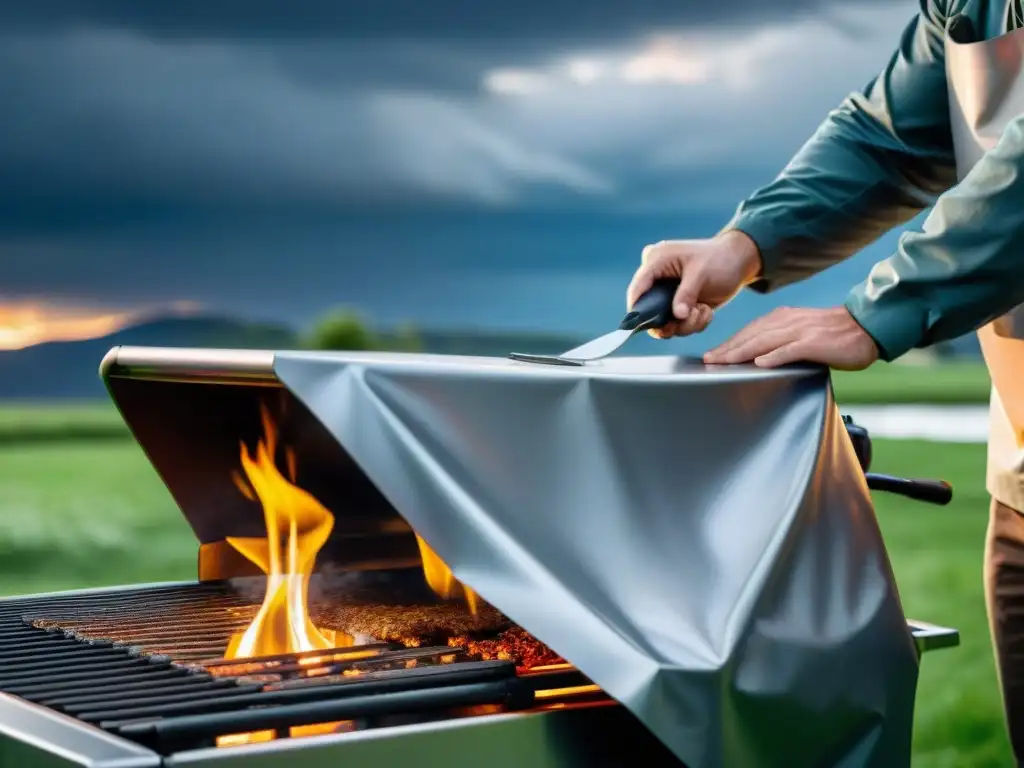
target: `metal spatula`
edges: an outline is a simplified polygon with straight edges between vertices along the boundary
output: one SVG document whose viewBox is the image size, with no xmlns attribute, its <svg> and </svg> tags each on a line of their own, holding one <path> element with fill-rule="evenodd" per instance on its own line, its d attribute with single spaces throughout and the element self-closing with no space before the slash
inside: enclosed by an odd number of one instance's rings
<svg viewBox="0 0 1024 768">
<path fill-rule="evenodd" d="M 680 281 L 676 279 L 663 279 L 655 282 L 654 286 L 636 301 L 631 311 L 626 314 L 616 330 L 602 336 L 557 356 L 511 353 L 509 357 L 519 361 L 554 365 L 581 366 L 588 362 L 608 356 L 617 350 L 636 333 L 649 329 L 662 327 L 673 320 L 672 302 Z"/>
</svg>

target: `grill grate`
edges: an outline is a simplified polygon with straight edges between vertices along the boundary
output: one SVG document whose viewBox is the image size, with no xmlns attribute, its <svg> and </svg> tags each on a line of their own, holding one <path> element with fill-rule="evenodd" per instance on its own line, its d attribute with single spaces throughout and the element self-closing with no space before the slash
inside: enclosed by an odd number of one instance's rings
<svg viewBox="0 0 1024 768">
<path fill-rule="evenodd" d="M 577 686 L 586 691 L 589 682 L 564 663 L 518 675 L 514 661 L 476 659 L 462 647 L 419 645 L 417 637 L 404 644 L 371 640 L 331 650 L 240 660 L 222 658 L 229 639 L 249 625 L 261 599 L 240 594 L 227 582 L 195 584 L 14 600 L 0 606 L 0 690 L 61 712 L 165 754 L 216 744 L 219 737 L 266 731 L 274 738 L 300 734 L 304 728 L 346 730 L 377 727 L 410 715 L 422 719 L 457 716 L 468 708 L 520 709 L 532 705 L 537 691 Z M 490 633 L 506 628 L 492 618 Z"/>
</svg>

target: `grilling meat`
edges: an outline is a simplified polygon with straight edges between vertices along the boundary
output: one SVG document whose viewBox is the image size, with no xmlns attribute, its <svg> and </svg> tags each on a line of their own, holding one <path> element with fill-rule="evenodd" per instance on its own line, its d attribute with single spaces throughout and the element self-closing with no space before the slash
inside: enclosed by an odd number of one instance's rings
<svg viewBox="0 0 1024 768">
<path fill-rule="evenodd" d="M 402 571 L 366 572 L 319 577 L 314 581 L 309 602 L 310 616 L 315 626 L 348 635 L 360 643 L 375 641 L 395 643 L 411 648 L 443 646 L 464 648 L 468 656 L 485 660 L 510 660 L 522 669 L 561 662 L 561 658 L 490 605 L 480 601 L 475 617 L 461 600 L 440 601 L 427 586 L 419 569 Z M 234 634 L 242 632 L 257 613 L 265 583 L 261 578 L 233 581 L 233 592 L 215 599 L 171 605 L 125 605 L 93 613 L 86 611 L 68 616 L 25 617 L 36 627 L 69 630 L 82 639 L 122 641 L 142 647 L 146 653 L 164 653 L 179 661 L 218 658 Z"/>
<path fill-rule="evenodd" d="M 449 638 L 448 643 L 450 647 L 463 647 L 468 655 L 484 660 L 512 660 L 520 669 L 528 669 L 539 666 L 562 663 L 565 661 L 550 649 L 520 627 L 514 626 L 491 639 L 477 639 L 467 636 L 458 636 Z"/>
<path fill-rule="evenodd" d="M 318 626 L 338 630 L 350 635 L 366 635 L 385 642 L 395 642 L 411 647 L 446 645 L 451 636 L 491 637 L 513 625 L 503 614 L 488 606 L 482 604 L 475 618 L 459 603 L 442 603 L 418 605 L 370 604 L 342 604 L 314 606 L 311 612 L 314 623 Z"/>
</svg>

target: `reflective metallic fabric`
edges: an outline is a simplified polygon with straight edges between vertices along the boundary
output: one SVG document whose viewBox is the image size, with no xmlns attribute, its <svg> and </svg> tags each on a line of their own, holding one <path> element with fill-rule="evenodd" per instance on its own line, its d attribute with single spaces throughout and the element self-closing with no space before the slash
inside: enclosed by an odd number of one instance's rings
<svg viewBox="0 0 1024 768">
<path fill-rule="evenodd" d="M 328 429 L 377 488 L 453 569 L 455 576 L 571 662 L 630 710 L 690 768 L 907 767 L 918 664 L 862 472 L 835 405 L 826 372 L 815 369 L 761 370 L 751 367 L 713 368 L 678 358 L 613 358 L 575 369 L 472 357 L 289 353 L 276 355 L 274 374 Z"/>
</svg>

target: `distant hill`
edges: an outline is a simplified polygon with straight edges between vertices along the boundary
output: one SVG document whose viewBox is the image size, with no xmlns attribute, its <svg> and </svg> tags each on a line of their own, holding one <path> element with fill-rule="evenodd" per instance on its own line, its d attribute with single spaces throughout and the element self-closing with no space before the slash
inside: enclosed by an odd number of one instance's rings
<svg viewBox="0 0 1024 768">
<path fill-rule="evenodd" d="M 98 375 L 98 364 L 111 347 L 122 345 L 177 347 L 270 349 L 277 350 L 302 348 L 302 341 L 294 330 L 281 326 L 248 322 L 219 316 L 157 318 L 99 338 L 77 341 L 44 343 L 20 350 L 0 352 L 0 400 L 83 400 L 108 397 Z M 542 354 L 557 354 L 576 345 L 577 339 L 553 335 L 476 331 L 427 331 L 415 332 L 425 352 L 462 355 L 503 356 L 514 350 Z M 389 334 L 380 334 L 386 340 Z"/>
<path fill-rule="evenodd" d="M 105 336 L 87 340 L 43 343 L 20 350 L 0 352 L 0 399 L 57 399 L 74 400 L 107 396 L 98 375 L 99 363 L 110 348 L 119 345 L 186 347 L 210 347 L 287 349 L 297 346 L 297 335 L 290 329 L 275 325 L 252 323 L 214 316 L 157 318 Z"/>
<path fill-rule="evenodd" d="M 293 330 L 284 326 L 251 322 L 220 316 L 159 317 L 99 338 L 79 341 L 45 343 L 15 351 L 0 351 L 0 400 L 85 400 L 108 397 L 98 375 L 99 363 L 110 348 L 119 345 L 179 347 L 269 349 L 275 350 L 303 348 L 302 338 Z M 440 354 L 502 357 L 514 351 L 538 354 L 558 354 L 574 347 L 585 339 L 567 335 L 485 330 L 445 330 L 417 329 L 415 335 L 423 351 Z M 666 344 L 641 335 L 630 342 L 627 354 L 681 354 L 676 344 Z M 975 357 L 979 355 L 976 338 L 973 334 L 945 345 L 938 352 L 941 357 Z M 400 336 L 378 331 L 384 343 Z"/>
</svg>

